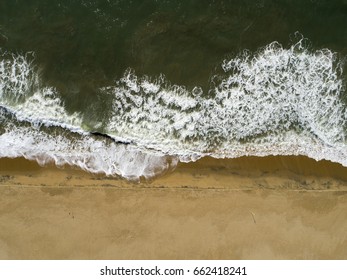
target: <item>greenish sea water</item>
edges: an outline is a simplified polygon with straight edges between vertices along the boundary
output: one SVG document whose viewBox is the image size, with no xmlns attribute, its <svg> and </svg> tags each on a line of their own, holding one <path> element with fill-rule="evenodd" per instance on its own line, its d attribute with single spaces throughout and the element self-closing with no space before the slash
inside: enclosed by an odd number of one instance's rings
<svg viewBox="0 0 347 280">
<path fill-rule="evenodd" d="M 0 86 L 0 157 L 25 157 L 45 164 L 52 161 L 59 165 L 70 164 L 92 172 L 98 172 L 130 178 L 151 177 L 173 166 L 179 161 L 190 161 L 207 155 L 219 158 L 247 155 L 300 154 L 317 159 L 327 159 L 347 165 L 346 135 L 347 131 L 346 59 L 347 51 L 347 0 L 284 1 L 248 0 L 244 1 L 152 0 L 135 1 L 87 0 L 46 1 L 42 0 L 1 0 L 0 5 Z"/>
</svg>

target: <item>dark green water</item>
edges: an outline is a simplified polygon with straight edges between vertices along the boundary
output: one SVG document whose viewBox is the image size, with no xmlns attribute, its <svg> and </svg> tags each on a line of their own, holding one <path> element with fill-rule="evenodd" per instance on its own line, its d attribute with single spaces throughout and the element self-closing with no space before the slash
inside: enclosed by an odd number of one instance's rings
<svg viewBox="0 0 347 280">
<path fill-rule="evenodd" d="M 0 31 L 3 36 L 0 46 L 7 50 L 23 52 L 35 50 L 37 62 L 45 69 L 45 79 L 69 92 L 69 87 L 76 86 L 86 94 L 97 85 L 108 84 L 110 80 L 120 77 L 127 68 L 131 67 L 139 74 L 156 75 L 163 73 L 174 83 L 191 86 L 200 85 L 205 86 L 215 68 L 220 66 L 220 61 L 228 55 L 234 55 L 245 49 L 253 51 L 274 41 L 278 41 L 285 46 L 289 45 L 291 36 L 298 31 L 311 41 L 314 48 L 329 48 L 343 55 L 347 55 L 347 0 L 305 1 L 300 0 L 276 1 L 203 1 L 199 0 L 165 1 L 146 0 L 142 1 L 108 1 L 70 0 L 62 1 L 2 0 L 0 6 Z"/>
<path fill-rule="evenodd" d="M 45 124 L 45 120 L 53 121 L 54 126 L 65 127 L 72 124 L 86 131 L 98 131 L 135 144 L 159 151 L 165 155 L 177 156 L 179 150 L 185 150 L 184 155 L 210 153 L 222 147 L 218 157 L 243 155 L 255 142 L 272 146 L 266 137 L 279 136 L 284 132 L 307 133 L 329 147 L 338 147 L 339 151 L 330 158 L 343 164 L 347 163 L 345 151 L 346 117 L 346 100 L 345 85 L 347 69 L 344 63 L 347 53 L 347 0 L 277 1 L 255 0 L 238 1 L 164 0 L 123 1 L 101 0 L 49 0 L 1 0 L 0 5 L 0 47 L 4 60 L 12 56 L 27 55 L 35 70 L 23 79 L 37 75 L 40 82 L 25 88 L 20 104 L 10 105 L 9 95 L 19 95 L 19 85 L 10 74 L 11 63 L 0 71 L 3 95 L 2 106 L 20 116 L 14 127 L 27 127 L 34 123 Z M 164 73 L 165 79 L 160 84 L 161 89 L 154 101 L 147 96 L 144 88 L 124 94 L 124 88 L 131 88 L 130 84 L 121 80 L 131 68 L 140 86 L 143 81 L 153 81 Z M 265 61 L 260 68 L 251 66 L 247 71 L 248 60 L 233 62 L 234 67 L 222 69 L 223 60 L 238 59 L 245 50 L 249 50 L 251 59 L 257 56 Z M 32 104 L 41 104 L 39 99 L 25 103 L 37 88 L 54 88 L 54 94 L 45 96 L 47 104 L 34 114 Z M 276 45 L 272 50 L 277 56 L 268 55 L 261 49 L 276 41 L 281 44 L 281 51 L 276 52 Z M 47 108 L 49 101 L 64 108 L 50 114 Z M 241 88 L 244 95 L 239 97 L 240 105 L 236 105 L 234 88 Z M 64 120 L 74 114 L 80 114 L 81 124 Z M 318 52 L 327 48 L 333 55 L 320 58 Z M 56 132 L 44 132 L 48 135 L 64 134 L 61 129 L 45 128 Z M 157 148 L 158 142 L 168 146 L 173 145 L 177 150 Z M 256 89 L 256 81 L 262 72 L 266 76 Z M 299 51 L 292 47 L 303 37 L 307 38 L 300 45 Z M 250 145 L 246 149 L 232 148 L 237 143 Z M 69 135 L 70 141 L 85 141 L 77 136 Z M 317 99 L 315 106 L 299 105 Z M 200 87 L 203 92 L 197 96 L 192 89 Z M 24 156 L 39 160 L 28 151 Z M 171 87 L 175 84 L 184 86 L 183 90 Z M 281 64 L 277 60 L 278 56 L 287 62 Z M 327 158 L 326 154 L 318 155 L 314 158 Z M 325 66 L 317 66 L 320 62 L 327 60 Z M 309 73 L 303 80 L 299 78 L 301 74 Z M 169 95 L 176 96 L 174 101 L 169 101 Z M 272 66 L 266 66 L 267 61 L 274 62 Z M 325 101 L 316 96 L 328 96 Z M 299 149 L 297 153 L 311 155 Z M 81 165 L 67 160 L 68 164 Z M 292 48 L 292 54 L 285 53 Z M 300 95 L 302 99 L 292 100 Z M 310 146 L 305 139 L 305 147 Z M 308 57 L 301 58 L 302 53 Z M 298 88 L 292 88 L 301 83 Z M 54 98 L 60 99 L 54 103 Z"/>
</svg>

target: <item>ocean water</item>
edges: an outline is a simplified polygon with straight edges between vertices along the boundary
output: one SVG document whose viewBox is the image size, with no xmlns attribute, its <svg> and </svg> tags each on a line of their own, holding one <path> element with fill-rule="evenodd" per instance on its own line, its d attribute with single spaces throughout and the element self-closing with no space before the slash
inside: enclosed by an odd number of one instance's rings
<svg viewBox="0 0 347 280">
<path fill-rule="evenodd" d="M 174 168 L 178 162 L 194 161 L 202 157 L 233 158 L 242 156 L 303 155 L 319 160 L 325 159 L 347 166 L 347 94 L 346 90 L 347 18 L 347 0 L 281 1 L 250 0 L 246 1 L 156 0 L 133 1 L 91 0 L 17 0 L 2 0 L 0 4 L 0 157 L 24 157 L 44 165 L 53 163 L 59 166 L 69 165 L 93 172 L 135 180 L 154 177 Z"/>
</svg>

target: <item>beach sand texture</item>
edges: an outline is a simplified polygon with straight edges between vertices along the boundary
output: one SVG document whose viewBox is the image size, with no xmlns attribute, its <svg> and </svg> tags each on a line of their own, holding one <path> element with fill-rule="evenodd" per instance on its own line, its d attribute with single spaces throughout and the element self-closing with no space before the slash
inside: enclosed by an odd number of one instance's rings
<svg viewBox="0 0 347 280">
<path fill-rule="evenodd" d="M 263 158 L 245 157 L 240 159 L 224 160 L 204 159 L 194 163 L 180 164 L 175 171 L 149 182 L 138 183 L 91 174 L 69 168 L 39 167 L 36 163 L 20 159 L 0 159 L 0 259 L 7 259 L 347 259 L 347 169 L 337 164 L 325 161 L 319 162 L 303 157 L 269 157 Z"/>
</svg>

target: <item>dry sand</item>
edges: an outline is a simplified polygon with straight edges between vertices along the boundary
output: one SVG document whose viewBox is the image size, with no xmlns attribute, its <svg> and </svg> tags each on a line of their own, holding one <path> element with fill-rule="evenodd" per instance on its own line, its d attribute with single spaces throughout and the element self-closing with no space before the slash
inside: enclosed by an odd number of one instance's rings
<svg viewBox="0 0 347 280">
<path fill-rule="evenodd" d="M 150 182 L 130 183 L 124 180 L 93 175 L 77 170 L 49 167 L 41 168 L 35 163 L 20 159 L 11 160 L 5 159 L 0 160 L 0 259 L 7 259 L 347 259 L 347 168 L 326 161 L 318 162 L 302 157 L 278 157 L 250 158 L 231 160 L 221 160 L 205 159 L 193 164 L 182 164 L 173 172 Z"/>
</svg>

